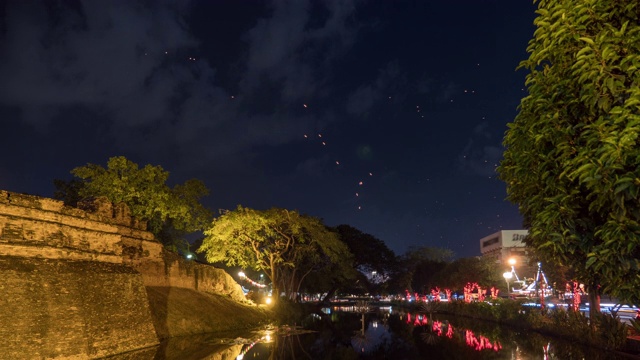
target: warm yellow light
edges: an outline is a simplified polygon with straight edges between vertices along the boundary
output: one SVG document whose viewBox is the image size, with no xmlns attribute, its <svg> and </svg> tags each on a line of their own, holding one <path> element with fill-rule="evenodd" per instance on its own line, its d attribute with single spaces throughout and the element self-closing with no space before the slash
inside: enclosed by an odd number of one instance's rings
<svg viewBox="0 0 640 360">
<path fill-rule="evenodd" d="M 265 300 L 266 305 L 267 304 L 271 304 L 272 300 L 272 299 L 271 297 L 267 297 Z"/>
<path fill-rule="evenodd" d="M 510 258 L 508 261 L 509 265 L 513 266 L 517 263 L 516 262 L 515 258 Z"/>
<path fill-rule="evenodd" d="M 244 278 L 245 277 L 245 273 L 241 271 L 238 273 L 238 275 L 240 278 Z"/>
</svg>

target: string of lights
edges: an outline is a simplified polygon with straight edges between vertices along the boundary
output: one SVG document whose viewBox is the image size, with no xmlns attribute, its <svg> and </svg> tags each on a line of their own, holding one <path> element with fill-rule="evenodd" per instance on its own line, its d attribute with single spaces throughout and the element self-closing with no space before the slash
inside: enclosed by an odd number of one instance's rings
<svg viewBox="0 0 640 360">
<path fill-rule="evenodd" d="M 239 272 L 238 274 L 241 279 L 245 280 L 251 284 L 252 285 L 259 288 L 265 288 L 266 286 L 266 285 L 255 281 L 246 276 L 247 275 L 243 272 Z"/>
</svg>

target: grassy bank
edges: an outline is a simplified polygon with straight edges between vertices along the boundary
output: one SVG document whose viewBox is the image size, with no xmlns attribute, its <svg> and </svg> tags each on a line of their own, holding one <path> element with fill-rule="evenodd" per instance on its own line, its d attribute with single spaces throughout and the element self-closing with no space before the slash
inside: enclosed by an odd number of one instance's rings
<svg viewBox="0 0 640 360">
<path fill-rule="evenodd" d="M 269 323 L 273 317 L 271 312 L 255 305 L 243 304 L 224 296 L 208 294 L 189 289 L 170 287 L 146 287 L 147 293 L 152 314 L 153 323 L 157 334 L 160 339 L 198 334 L 222 332 L 233 330 L 252 329 Z"/>
</svg>

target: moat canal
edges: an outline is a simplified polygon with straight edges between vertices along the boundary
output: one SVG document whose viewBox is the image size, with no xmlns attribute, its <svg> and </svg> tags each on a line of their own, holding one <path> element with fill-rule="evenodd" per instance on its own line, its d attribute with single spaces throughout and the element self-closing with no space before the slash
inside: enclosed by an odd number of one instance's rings
<svg viewBox="0 0 640 360">
<path fill-rule="evenodd" d="M 170 360 L 223 359 L 253 359 L 258 360 L 277 359 L 477 359 L 629 359 L 623 355 L 601 351 L 531 332 L 520 332 L 492 323 L 454 317 L 397 311 L 384 307 L 364 314 L 364 323 L 360 313 L 351 312 L 349 308 L 325 309 L 326 316 L 310 315 L 302 325 L 265 329 L 248 332 L 196 336 L 170 339 L 157 347 L 138 352 L 115 356 L 111 360 L 136 360 L 147 359 Z"/>
</svg>

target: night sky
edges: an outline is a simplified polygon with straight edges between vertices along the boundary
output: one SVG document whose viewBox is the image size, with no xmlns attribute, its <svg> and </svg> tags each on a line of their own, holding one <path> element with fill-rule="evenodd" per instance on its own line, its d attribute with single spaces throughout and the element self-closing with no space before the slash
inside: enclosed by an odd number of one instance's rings
<svg viewBox="0 0 640 360">
<path fill-rule="evenodd" d="M 526 56 L 526 46 L 533 33 L 534 5 L 531 0 L 293 1 L 48 1 L 0 0 L 0 189 L 49 197 L 54 193 L 52 179 L 71 179 L 70 169 L 90 162 L 105 166 L 109 157 L 123 155 L 141 165 L 160 165 L 171 173 L 170 182 L 179 184 L 190 178 L 200 178 L 212 192 L 203 202 L 212 209 L 234 209 L 238 204 L 257 209 L 284 207 L 322 218 L 327 225 L 349 224 L 384 241 L 399 255 L 410 246 L 437 246 L 452 249 L 458 257 L 480 255 L 479 239 L 501 229 L 522 229 L 522 221 L 516 206 L 506 201 L 505 184 L 496 178 L 495 169 L 502 155 L 502 137 L 524 94 L 524 71 L 515 68 Z"/>
</svg>

